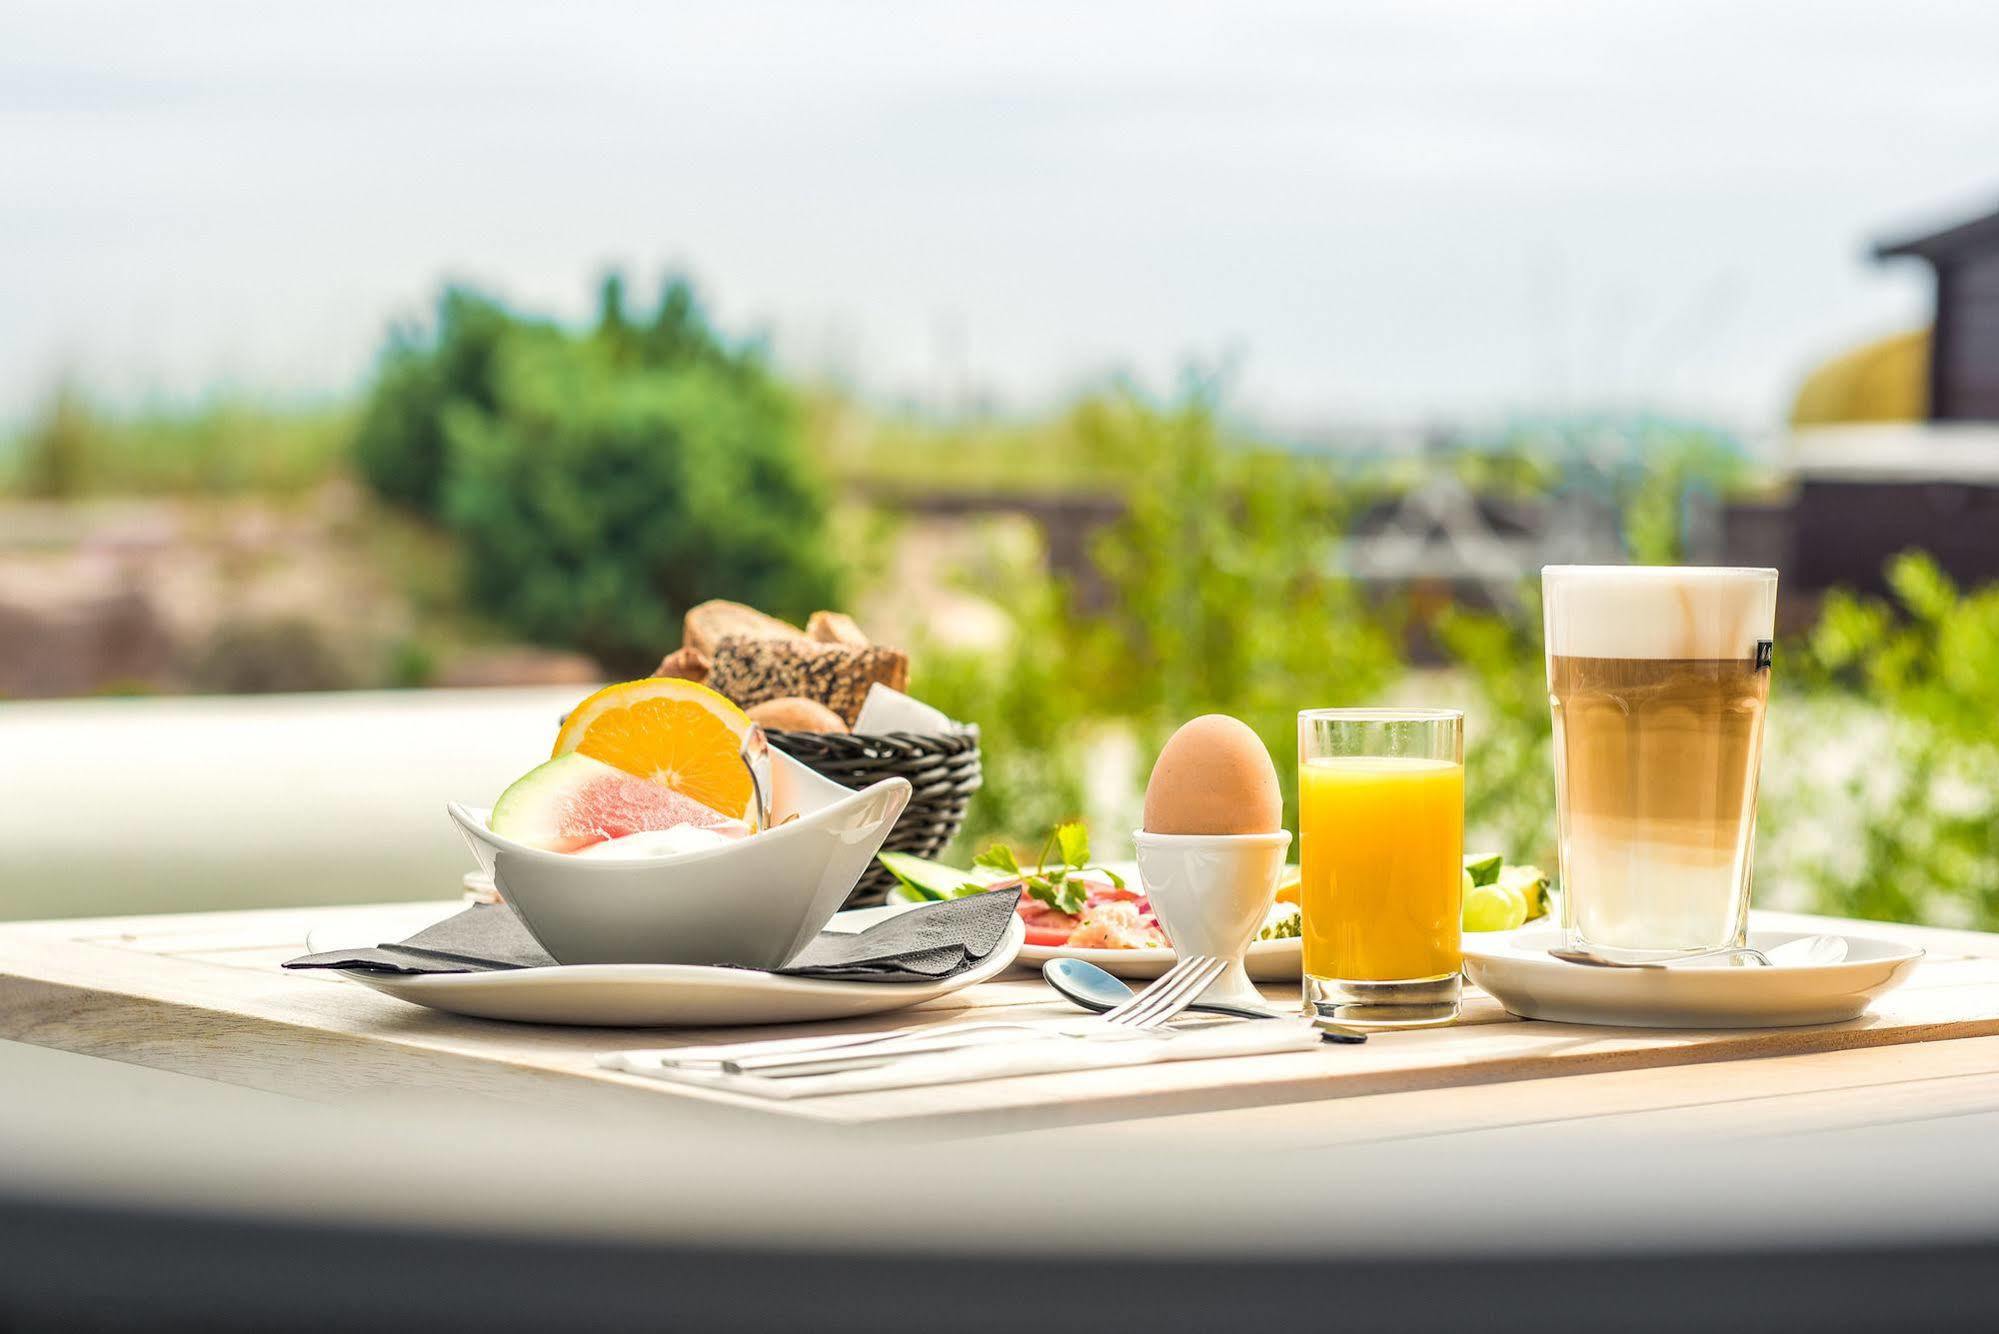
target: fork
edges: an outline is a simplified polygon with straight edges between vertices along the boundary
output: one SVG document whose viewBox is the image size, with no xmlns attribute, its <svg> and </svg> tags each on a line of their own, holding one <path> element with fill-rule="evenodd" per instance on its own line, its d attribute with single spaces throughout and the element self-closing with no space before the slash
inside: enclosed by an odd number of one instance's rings
<svg viewBox="0 0 1999 1334">
<path fill-rule="evenodd" d="M 909 1026 L 885 1032 L 860 1035 L 768 1040 L 754 1043 L 724 1045 L 719 1049 L 681 1049 L 679 1053 L 659 1056 L 658 1063 L 691 1068 L 729 1069 L 739 1059 L 813 1056 L 911 1040 L 1008 1031 L 1043 1033 L 1058 1031 L 1046 1026 L 1010 1020 L 973 1021 L 933 1026 Z M 1156 1001 L 1176 992 L 1181 978 L 1206 961 L 1201 955 L 1178 962 L 1149 986 L 1102 1014 L 1077 1021 L 1090 1028 L 1115 1020 L 1121 1027 L 1136 1015 L 1142 1020 L 1150 1016 Z M 1171 1018 L 1200 996 L 1198 987 L 1189 999 L 1165 1016 Z"/>
<path fill-rule="evenodd" d="M 723 1073 L 783 1078 L 869 1068 L 908 1056 L 930 1054 L 998 1042 L 1055 1036 L 1084 1038 L 1132 1035 L 1163 1030 L 1169 1021 L 1186 1009 L 1227 968 L 1227 960 L 1209 956 L 1191 956 L 1180 961 L 1138 995 L 1101 1015 L 1059 1029 L 1024 1023 L 990 1023 L 931 1030 L 906 1030 L 831 1048 L 821 1046 L 808 1051 L 747 1055 L 718 1062 Z"/>
</svg>

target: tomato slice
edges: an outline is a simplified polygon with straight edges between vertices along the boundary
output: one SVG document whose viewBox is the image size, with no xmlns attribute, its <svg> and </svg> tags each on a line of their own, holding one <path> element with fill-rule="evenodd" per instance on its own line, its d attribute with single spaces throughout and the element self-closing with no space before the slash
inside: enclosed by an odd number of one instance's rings
<svg viewBox="0 0 1999 1334">
<path fill-rule="evenodd" d="M 1080 918 L 1062 912 L 1036 899 L 1023 895 L 1016 910 L 1024 925 L 1026 943 L 1041 946 L 1059 946 L 1065 944 L 1080 923 Z"/>
</svg>

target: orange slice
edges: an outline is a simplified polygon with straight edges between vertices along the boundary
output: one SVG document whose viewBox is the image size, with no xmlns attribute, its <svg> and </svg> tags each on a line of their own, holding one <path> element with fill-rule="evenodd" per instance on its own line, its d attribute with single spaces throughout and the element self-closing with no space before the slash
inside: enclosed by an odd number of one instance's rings
<svg viewBox="0 0 1999 1334">
<path fill-rule="evenodd" d="M 1278 903 L 1300 903 L 1302 891 L 1301 873 L 1294 867 L 1286 871 L 1275 892 L 1274 901 Z"/>
<path fill-rule="evenodd" d="M 755 821 L 754 788 L 740 757 L 741 739 L 754 724 L 733 702 L 711 689 L 680 679 L 650 678 L 608 686 L 587 698 L 566 718 L 554 746 L 554 757 L 576 751 L 640 777 L 652 779 L 730 817 Z"/>
</svg>

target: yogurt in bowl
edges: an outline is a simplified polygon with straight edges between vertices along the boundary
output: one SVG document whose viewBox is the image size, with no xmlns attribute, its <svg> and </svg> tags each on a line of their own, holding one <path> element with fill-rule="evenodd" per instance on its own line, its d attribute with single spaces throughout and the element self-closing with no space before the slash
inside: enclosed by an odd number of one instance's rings
<svg viewBox="0 0 1999 1334">
<path fill-rule="evenodd" d="M 766 969 L 782 966 L 822 929 L 856 886 L 910 799 L 908 780 L 892 777 L 855 792 L 834 783 L 780 752 L 772 752 L 773 828 L 753 834 L 681 826 L 610 839 L 570 853 L 534 847 L 492 832 L 490 810 L 451 802 L 448 813 L 521 921 L 549 954 L 562 964 L 621 963 L 727 965 Z"/>
<path fill-rule="evenodd" d="M 603 860 L 657 860 L 726 846 L 749 833 L 747 826 L 739 833 L 726 833 L 714 828 L 679 825 L 668 829 L 642 831 L 590 845 L 577 851 L 572 855 Z"/>
</svg>

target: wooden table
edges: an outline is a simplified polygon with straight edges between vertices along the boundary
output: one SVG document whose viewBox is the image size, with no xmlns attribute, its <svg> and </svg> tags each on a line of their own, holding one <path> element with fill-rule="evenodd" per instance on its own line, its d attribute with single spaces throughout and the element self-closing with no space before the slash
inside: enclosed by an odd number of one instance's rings
<svg viewBox="0 0 1999 1334">
<path fill-rule="evenodd" d="M 430 1013 L 322 973 L 284 973 L 314 923 L 367 910 L 326 908 L 0 924 L 0 1038 L 324 1102 L 389 1091 L 485 1095 L 518 1101 L 745 1124 L 879 1128 L 941 1136 L 1008 1134 L 1067 1125 L 1066 1144 L 1242 1131 L 1273 1145 L 1316 1146 L 1427 1136 L 1517 1135 L 1553 1125 L 1639 1128 L 1668 1119 L 1675 1129 L 1733 1136 L 1911 1120 L 1999 1109 L 1999 936 L 1871 923 L 1853 929 L 1919 943 L 1929 952 L 1913 979 L 1860 1021 L 1814 1028 L 1723 1033 L 1597 1028 L 1518 1021 L 1474 989 L 1458 1027 L 1377 1035 L 1366 1047 L 1050 1076 L 776 1103 L 600 1070 L 593 1057 L 612 1048 L 741 1041 L 751 1030 L 596 1030 L 509 1024 Z M 1070 1013 L 1032 972 L 1022 971 L 912 1011 L 787 1031 L 864 1031 L 922 1021 L 949 1022 L 973 1008 L 1025 1015 Z M 1825 930 L 1854 924 L 1766 914 L 1759 925 Z"/>
</svg>

